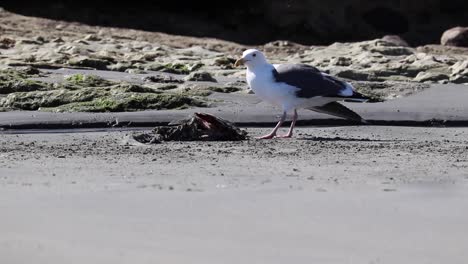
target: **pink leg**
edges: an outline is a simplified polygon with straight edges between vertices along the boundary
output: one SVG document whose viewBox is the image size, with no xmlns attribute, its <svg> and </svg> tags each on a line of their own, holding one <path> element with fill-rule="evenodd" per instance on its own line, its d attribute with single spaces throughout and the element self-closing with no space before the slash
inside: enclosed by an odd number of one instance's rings
<svg viewBox="0 0 468 264">
<path fill-rule="evenodd" d="M 256 138 L 259 139 L 271 139 L 276 136 L 276 133 L 277 131 L 281 126 L 285 120 L 286 118 L 287 112 L 285 111 L 282 116 L 281 118 L 273 130 L 269 134 L 259 137 Z"/>
<path fill-rule="evenodd" d="M 294 109 L 294 114 L 292 122 L 289 130 L 287 134 L 278 136 L 278 137 L 283 138 L 291 138 L 293 134 L 293 130 L 295 126 L 295 124 L 297 120 L 298 114 L 297 115 L 297 111 L 298 110 Z"/>
</svg>

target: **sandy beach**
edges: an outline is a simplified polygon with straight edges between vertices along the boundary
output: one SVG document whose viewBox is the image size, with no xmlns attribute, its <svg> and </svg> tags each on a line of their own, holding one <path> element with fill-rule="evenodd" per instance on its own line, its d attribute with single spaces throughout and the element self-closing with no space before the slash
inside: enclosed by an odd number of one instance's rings
<svg viewBox="0 0 468 264">
<path fill-rule="evenodd" d="M 132 140 L 130 136 L 134 131 L 4 134 L 0 138 L 1 153 L 0 168 L 0 206 L 3 212 L 0 222 L 0 254 L 4 263 L 129 263 L 183 263 L 311 263 L 463 263 L 467 256 L 466 215 L 468 181 L 467 128 L 438 128 L 349 126 L 345 127 L 300 127 L 296 138 L 289 140 L 226 142 L 167 142 L 155 145 L 143 145 Z M 267 130 L 248 128 L 249 135 L 259 135 Z"/>
</svg>

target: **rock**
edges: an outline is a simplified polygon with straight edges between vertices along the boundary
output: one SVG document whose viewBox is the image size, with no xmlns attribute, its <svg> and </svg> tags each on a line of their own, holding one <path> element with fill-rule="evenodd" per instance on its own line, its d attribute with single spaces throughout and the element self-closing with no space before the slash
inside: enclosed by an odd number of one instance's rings
<svg viewBox="0 0 468 264">
<path fill-rule="evenodd" d="M 188 69 L 190 73 L 191 72 L 195 71 L 197 70 L 204 66 L 204 64 L 202 63 L 194 63 L 196 64 L 189 65 Z"/>
<path fill-rule="evenodd" d="M 211 95 L 213 93 L 209 89 L 211 86 L 206 83 L 195 82 L 193 83 L 186 83 L 177 87 L 177 89 L 173 89 L 173 92 L 176 92 L 181 94 L 185 94 L 193 96 L 201 96 L 203 97 Z"/>
<path fill-rule="evenodd" d="M 154 86 L 153 86 L 155 89 L 163 91 L 173 90 L 178 88 L 178 86 L 173 84 L 162 84 Z"/>
<path fill-rule="evenodd" d="M 115 84 L 115 83 L 95 75 L 75 74 L 71 75 L 68 75 L 64 76 L 64 81 L 65 79 L 66 84 L 77 86 L 81 88 L 82 87 L 86 88 L 91 87 L 104 87 L 109 86 Z"/>
<path fill-rule="evenodd" d="M 108 70 L 115 71 L 124 72 L 129 69 L 133 67 L 131 63 L 129 62 L 118 62 L 118 63 L 107 66 Z"/>
<path fill-rule="evenodd" d="M 16 42 L 14 39 L 7 38 L 4 38 L 0 39 L 0 49 L 8 49 L 14 47 Z"/>
<path fill-rule="evenodd" d="M 226 57 L 223 57 L 215 59 L 214 64 L 216 66 L 218 66 L 222 68 L 223 69 L 231 69 L 235 68 L 233 66 L 236 60 L 233 58 Z"/>
<path fill-rule="evenodd" d="M 0 106 L 14 109 L 29 110 L 37 110 L 43 107 L 54 107 L 74 102 L 88 101 L 94 98 L 98 98 L 104 95 L 103 91 L 92 88 L 82 89 L 84 90 L 74 91 L 62 90 L 40 91 L 20 92 L 10 93 L 0 101 Z"/>
<path fill-rule="evenodd" d="M 370 97 L 372 101 L 377 102 L 404 96 L 407 96 L 426 89 L 430 87 L 430 85 L 423 83 L 419 83 L 404 81 L 405 82 L 395 81 L 374 82 L 364 81 L 350 81 L 357 91 Z"/>
<path fill-rule="evenodd" d="M 456 75 L 466 71 L 468 70 L 468 60 L 463 60 L 465 61 L 459 61 L 454 64 L 450 67 L 451 72 L 452 70 L 452 75 Z"/>
<path fill-rule="evenodd" d="M 89 34 L 87 35 L 83 38 L 83 40 L 88 41 L 99 41 L 102 39 L 97 36 L 98 35 L 93 34 Z"/>
<path fill-rule="evenodd" d="M 74 102 L 58 106 L 53 110 L 61 112 L 68 111 L 100 112 L 111 112 L 136 111 L 150 109 L 155 110 L 185 108 L 190 106 L 203 107 L 207 105 L 203 102 L 185 95 L 172 94 L 146 93 L 139 93 L 131 92 L 129 93 L 125 93 L 111 94 L 107 96 L 98 96 L 91 100 L 87 100 L 83 102 Z"/>
<path fill-rule="evenodd" d="M 60 37 L 56 38 L 55 38 L 51 40 L 51 42 L 56 43 L 62 43 L 65 41 Z"/>
<path fill-rule="evenodd" d="M 420 71 L 424 71 L 435 68 L 447 67 L 442 63 L 436 60 L 434 56 L 432 55 L 427 54 L 423 53 L 417 53 L 416 55 L 416 59 L 410 65 L 413 69 L 417 69 Z"/>
<path fill-rule="evenodd" d="M 192 47 L 181 49 L 179 50 L 180 54 L 187 56 L 194 56 L 207 58 L 214 57 L 221 55 L 221 53 L 215 51 L 209 50 L 203 47 L 199 46 L 192 46 Z"/>
<path fill-rule="evenodd" d="M 154 61 L 156 57 L 157 58 L 166 55 L 162 52 L 155 52 L 153 53 L 146 53 L 142 55 L 141 59 L 147 61 Z"/>
<path fill-rule="evenodd" d="M 17 68 L 17 71 L 26 75 L 39 75 L 40 73 L 40 71 L 36 68 L 29 66 L 24 66 L 26 67 L 21 67 Z"/>
<path fill-rule="evenodd" d="M 468 83 L 468 60 L 464 60 L 466 61 L 459 61 L 450 67 L 452 74 L 450 78 L 450 82 L 457 83 Z"/>
<path fill-rule="evenodd" d="M 184 81 L 180 79 L 177 79 L 171 76 L 167 75 L 157 74 L 159 75 L 152 75 L 144 77 L 143 80 L 147 82 L 166 83 L 183 83 Z"/>
<path fill-rule="evenodd" d="M 159 71 L 168 73 L 179 74 L 189 74 L 190 72 L 189 66 L 185 64 L 177 63 L 171 63 L 163 64 L 155 63 L 157 64 L 152 64 L 146 65 L 144 69 L 146 70 L 155 71 Z"/>
<path fill-rule="evenodd" d="M 427 82 L 425 81 L 435 82 L 443 80 L 448 80 L 449 78 L 450 77 L 446 74 L 437 72 L 433 72 L 427 71 L 429 72 L 420 72 L 414 79 L 414 81 L 421 82 Z"/>
<path fill-rule="evenodd" d="M 34 39 L 20 39 L 18 42 L 18 44 L 26 44 L 39 45 L 42 43 Z"/>
<path fill-rule="evenodd" d="M 227 87 L 238 88 L 238 91 L 245 91 L 250 89 L 246 82 L 247 81 L 241 80 L 237 80 L 233 82 L 228 82 L 224 84 L 224 87 Z"/>
<path fill-rule="evenodd" d="M 25 92 L 34 91 L 47 90 L 51 89 L 51 84 L 43 82 L 27 79 L 31 77 L 36 77 L 39 72 L 38 70 L 31 67 L 25 67 L 18 69 L 9 69 L 0 71 L 0 94 L 8 94 L 18 92 Z"/>
<path fill-rule="evenodd" d="M 229 93 L 238 92 L 244 89 L 237 87 L 229 86 L 225 85 L 227 86 L 217 87 L 219 86 L 213 86 L 207 87 L 207 90 L 220 93 Z"/>
<path fill-rule="evenodd" d="M 468 47 L 468 27 L 456 27 L 449 29 L 444 32 L 441 38 L 441 44 L 445 46 L 447 46 Z"/>
<path fill-rule="evenodd" d="M 147 72 L 143 70 L 139 69 L 131 68 L 125 70 L 126 73 L 135 74 L 147 74 Z"/>
<path fill-rule="evenodd" d="M 155 89 L 141 85 L 126 83 L 121 83 L 116 86 L 112 88 L 114 93 L 118 92 L 129 93 L 155 93 L 159 94 L 162 92 Z"/>
<path fill-rule="evenodd" d="M 211 76 L 211 74 L 207 72 L 194 72 L 192 73 L 186 77 L 185 78 L 186 81 L 196 81 L 213 82 L 217 82 L 217 80 Z"/>
<path fill-rule="evenodd" d="M 82 88 L 73 90 L 65 89 L 59 89 L 47 91 L 13 92 L 4 97 L 0 97 L 0 107 L 19 110 L 37 110 L 62 112 L 67 111 L 94 112 L 109 112 L 132 111 L 151 109 L 168 109 L 185 108 L 190 106 L 205 107 L 206 103 L 202 101 L 183 94 L 163 93 L 154 90 L 150 91 L 148 87 L 139 87 L 135 85 L 129 85 L 125 86 L 118 86 L 111 90 L 105 87 L 98 87 Z"/>
<path fill-rule="evenodd" d="M 89 45 L 89 42 L 86 41 L 82 39 L 77 40 L 73 41 L 75 43 L 84 44 L 85 45 Z"/>
<path fill-rule="evenodd" d="M 345 69 L 347 70 L 340 71 L 334 74 L 338 77 L 345 78 L 353 80 L 369 80 L 370 76 L 368 73 L 362 72 L 355 70 L 349 69 Z"/>
<path fill-rule="evenodd" d="M 210 114 L 202 113 L 196 113 L 186 119 L 171 122 L 168 126 L 163 126 L 157 127 L 150 133 L 136 134 L 132 137 L 139 142 L 147 144 L 156 143 L 160 143 L 163 141 L 234 141 L 245 140 L 247 137 L 247 132 L 238 128 L 228 121 L 214 116 Z"/>
<path fill-rule="evenodd" d="M 386 46 L 385 47 L 381 46 L 380 47 L 376 47 L 370 50 L 370 51 L 375 53 L 379 53 L 383 55 L 396 56 L 410 55 L 414 53 L 414 52 L 411 48 L 405 47 L 396 46 L 392 47 Z"/>
<path fill-rule="evenodd" d="M 352 64 L 352 62 L 351 58 L 345 57 L 338 57 L 330 60 L 330 65 L 341 66 L 348 66 Z"/>
<path fill-rule="evenodd" d="M 107 65 L 109 65 L 109 62 L 101 59 L 97 59 L 86 57 L 77 57 L 69 60 L 68 63 L 69 65 L 76 66 L 87 67 L 96 69 L 101 70 L 107 70 Z"/>
<path fill-rule="evenodd" d="M 48 41 L 42 36 L 37 36 L 33 38 L 35 39 L 34 40 L 40 43 L 44 43 Z"/>
<path fill-rule="evenodd" d="M 416 48 L 417 51 L 427 53 L 439 55 L 458 55 L 467 56 L 468 54 L 468 50 L 464 47 L 447 46 L 439 45 L 425 45 Z"/>
<path fill-rule="evenodd" d="M 463 74 L 452 76 L 450 77 L 449 81 L 453 83 L 462 84 L 468 84 L 468 71 L 467 71 Z"/>
<path fill-rule="evenodd" d="M 10 94 L 18 92 L 28 92 L 42 90 L 48 90 L 50 86 L 48 84 L 36 81 L 26 80 L 19 80 L 21 81 L 9 82 L 0 81 L 0 94 Z"/>
<path fill-rule="evenodd" d="M 409 44 L 403 39 L 400 36 L 396 35 L 386 35 L 380 39 L 382 39 L 382 40 L 393 44 L 397 46 L 409 47 Z"/>
</svg>

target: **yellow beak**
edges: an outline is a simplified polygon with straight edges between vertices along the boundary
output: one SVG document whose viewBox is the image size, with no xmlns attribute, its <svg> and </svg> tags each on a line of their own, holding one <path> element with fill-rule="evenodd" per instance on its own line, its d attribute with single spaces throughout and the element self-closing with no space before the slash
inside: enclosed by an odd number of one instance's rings
<svg viewBox="0 0 468 264">
<path fill-rule="evenodd" d="M 234 65 L 236 67 L 241 66 L 239 65 L 244 65 L 244 60 L 245 59 L 241 58 L 237 60 L 236 61 Z"/>
</svg>

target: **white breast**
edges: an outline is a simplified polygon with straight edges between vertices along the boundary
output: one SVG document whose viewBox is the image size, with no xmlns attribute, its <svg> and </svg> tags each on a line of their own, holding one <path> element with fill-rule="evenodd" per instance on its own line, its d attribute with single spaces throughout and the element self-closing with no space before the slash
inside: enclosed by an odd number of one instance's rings
<svg viewBox="0 0 468 264">
<path fill-rule="evenodd" d="M 269 64 L 259 69 L 256 68 L 254 71 L 247 69 L 246 76 L 247 82 L 250 87 L 259 98 L 272 104 L 280 106 L 284 108 L 290 108 L 294 106 L 297 99 L 295 95 L 297 88 L 288 85 L 283 83 L 275 83 L 273 75 L 273 66 Z"/>
</svg>

